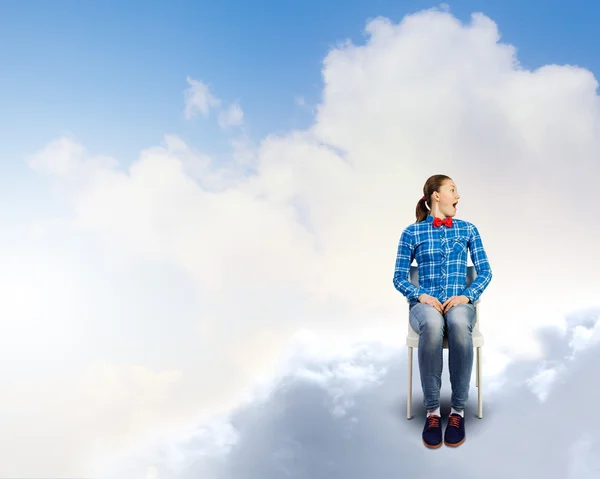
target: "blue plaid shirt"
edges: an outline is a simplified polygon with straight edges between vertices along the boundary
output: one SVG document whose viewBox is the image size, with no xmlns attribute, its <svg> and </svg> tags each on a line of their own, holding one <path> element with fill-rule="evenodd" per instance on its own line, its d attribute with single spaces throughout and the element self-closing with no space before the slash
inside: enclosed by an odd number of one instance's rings
<svg viewBox="0 0 600 479">
<path fill-rule="evenodd" d="M 433 226 L 433 215 L 428 215 L 425 221 L 409 225 L 402 233 L 399 243 L 393 281 L 395 288 L 403 294 L 411 303 L 417 301 L 419 296 L 424 293 L 435 297 L 442 303 L 452 296 L 464 295 L 473 303 L 479 298 L 491 280 L 492 272 L 477 228 L 471 223 L 453 218 L 453 226 L 448 228 L 444 225 L 437 228 Z M 478 276 L 467 289 L 466 283 L 467 265 L 467 250 L 469 250 L 472 261 Z M 419 287 L 415 287 L 409 280 L 410 267 L 415 258 L 418 266 L 419 278 Z"/>
</svg>

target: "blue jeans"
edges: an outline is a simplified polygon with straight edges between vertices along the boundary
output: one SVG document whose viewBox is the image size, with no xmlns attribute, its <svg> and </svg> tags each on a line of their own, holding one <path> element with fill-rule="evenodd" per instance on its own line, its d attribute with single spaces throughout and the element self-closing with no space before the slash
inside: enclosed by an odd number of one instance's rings
<svg viewBox="0 0 600 479">
<path fill-rule="evenodd" d="M 459 304 L 450 309 L 445 315 L 440 314 L 433 306 L 416 302 L 410 305 L 409 319 L 411 327 L 419 334 L 418 359 L 421 381 L 424 397 L 424 405 L 427 410 L 432 410 L 440 407 L 440 399 L 441 379 L 443 364 L 443 342 L 444 334 L 448 335 L 449 363 L 449 373 L 452 392 L 451 399 L 451 407 L 457 410 L 464 410 L 467 403 L 474 356 L 472 337 L 472 331 L 476 321 L 475 308 L 473 304 Z"/>
</svg>

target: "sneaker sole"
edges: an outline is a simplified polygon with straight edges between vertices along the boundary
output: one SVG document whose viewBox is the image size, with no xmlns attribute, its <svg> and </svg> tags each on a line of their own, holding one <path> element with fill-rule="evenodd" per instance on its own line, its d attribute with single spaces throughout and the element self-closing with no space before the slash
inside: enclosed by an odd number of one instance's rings
<svg viewBox="0 0 600 479">
<path fill-rule="evenodd" d="M 465 436 L 460 442 L 456 443 L 451 443 L 444 441 L 444 443 L 446 446 L 453 447 L 457 447 L 461 445 L 465 442 L 466 438 Z"/>
<path fill-rule="evenodd" d="M 431 449 L 436 449 L 441 447 L 442 446 L 442 442 L 436 445 L 432 445 L 428 444 L 423 440 L 423 444 L 428 448 Z"/>
</svg>

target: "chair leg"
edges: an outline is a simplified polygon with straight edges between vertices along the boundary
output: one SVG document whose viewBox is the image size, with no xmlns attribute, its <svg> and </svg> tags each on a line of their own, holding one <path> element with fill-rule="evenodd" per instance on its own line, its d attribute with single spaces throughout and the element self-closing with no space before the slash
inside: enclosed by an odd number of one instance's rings
<svg viewBox="0 0 600 479">
<path fill-rule="evenodd" d="M 478 350 L 480 348 L 476 348 L 476 386 L 478 389 L 479 385 L 479 367 L 480 369 Z"/>
<path fill-rule="evenodd" d="M 481 347 L 477 347 L 477 378 L 478 400 L 478 418 L 481 419 L 482 417 L 482 352 Z"/>
<path fill-rule="evenodd" d="M 409 346 L 408 349 L 408 368 L 407 375 L 408 379 L 407 398 L 407 419 L 412 419 L 412 383 L 413 361 L 413 348 Z"/>
</svg>

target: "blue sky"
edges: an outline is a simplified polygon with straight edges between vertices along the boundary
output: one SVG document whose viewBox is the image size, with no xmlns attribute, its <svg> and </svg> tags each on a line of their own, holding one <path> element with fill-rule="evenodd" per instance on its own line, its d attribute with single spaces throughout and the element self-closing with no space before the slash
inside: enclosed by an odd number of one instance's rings
<svg viewBox="0 0 600 479">
<path fill-rule="evenodd" d="M 24 1 L 0 3 L 0 61 L 2 76 L 0 127 L 9 140 L 0 147 L 3 162 L 20 162 L 22 157 L 63 132 L 71 132 L 94 152 L 116 155 L 122 163 L 132 162 L 140 149 L 158 143 L 164 133 L 177 133 L 207 152 L 224 153 L 228 148 L 214 121 L 199 119 L 190 123 L 184 120 L 182 93 L 187 75 L 209 84 L 223 101 L 240 101 L 245 114 L 248 135 L 257 142 L 268 133 L 307 126 L 311 119 L 309 110 L 296 105 L 293 98 L 303 96 L 309 104 L 318 103 L 321 89 L 321 62 L 328 49 L 344 38 L 363 44 L 362 32 L 366 19 L 381 15 L 397 22 L 406 14 L 438 5 L 432 2 L 379 0 L 335 2 L 318 0 L 241 2 L 228 0 L 216 2 L 177 1 L 144 3 L 111 1 L 93 2 L 65 1 Z M 518 46 L 518 56 L 524 67 L 535 68 L 546 63 L 573 63 L 600 72 L 595 29 L 600 17 L 600 7 L 593 2 L 571 2 L 537 1 L 449 2 L 451 12 L 465 22 L 472 12 L 482 11 L 498 24 L 503 40 Z"/>
</svg>

